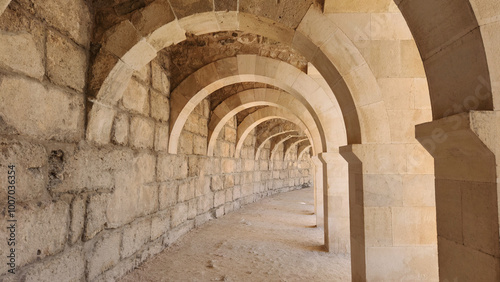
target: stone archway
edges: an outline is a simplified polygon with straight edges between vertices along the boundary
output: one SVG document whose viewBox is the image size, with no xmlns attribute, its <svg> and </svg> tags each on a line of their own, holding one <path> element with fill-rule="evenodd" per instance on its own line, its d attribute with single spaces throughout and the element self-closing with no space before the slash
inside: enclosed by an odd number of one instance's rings
<svg viewBox="0 0 500 282">
<path fill-rule="evenodd" d="M 277 90 L 255 89 L 244 91 L 232 96 L 224 101 L 214 110 L 214 114 L 211 118 L 209 125 L 209 134 L 208 155 L 211 156 L 218 136 L 223 127 L 230 118 L 240 111 L 247 108 L 264 105 L 277 107 L 288 110 L 295 114 L 302 122 L 302 128 L 308 128 L 307 124 L 315 124 L 314 119 L 303 105 L 299 103 L 290 103 L 294 99 L 292 95 Z M 307 135 L 314 134 L 318 143 L 320 136 L 318 131 L 316 130 L 307 129 Z"/>
</svg>

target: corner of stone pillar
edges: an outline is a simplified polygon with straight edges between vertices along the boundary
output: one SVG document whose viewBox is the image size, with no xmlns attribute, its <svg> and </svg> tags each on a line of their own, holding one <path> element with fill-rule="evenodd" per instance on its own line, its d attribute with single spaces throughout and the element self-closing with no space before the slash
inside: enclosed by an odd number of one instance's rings
<svg viewBox="0 0 500 282">
<path fill-rule="evenodd" d="M 324 227 L 323 200 L 323 164 L 317 155 L 316 155 L 311 158 L 314 166 L 314 212 L 316 216 L 316 227 Z"/>
<path fill-rule="evenodd" d="M 339 153 L 349 164 L 350 165 L 357 165 L 362 163 L 360 158 L 359 157 L 359 152 L 361 148 L 364 145 L 360 144 L 353 144 L 349 145 L 343 146 L 339 148 Z"/>
<path fill-rule="evenodd" d="M 495 163 L 495 153 L 498 152 L 498 134 L 500 117 L 497 112 L 491 111 L 475 111 L 467 113 L 462 113 L 447 117 L 427 123 L 416 125 L 415 137 L 430 154 L 434 157 L 436 176 L 442 176 L 453 179 L 462 180 L 470 180 L 492 182 L 496 182 Z M 442 165 L 446 162 L 446 166 Z"/>
<path fill-rule="evenodd" d="M 312 156 L 311 159 L 314 165 L 317 166 L 321 166 L 322 164 L 321 160 L 319 159 L 318 155 L 314 155 L 316 156 Z"/>
<path fill-rule="evenodd" d="M 500 191 L 497 178 L 500 172 L 496 157 L 499 152 L 500 141 L 499 137 L 500 127 L 500 116 L 498 111 L 473 111 L 458 114 L 416 126 L 416 138 L 434 158 L 435 168 L 436 214 L 437 222 L 439 273 L 439 279 L 444 281 L 457 279 L 461 281 L 465 280 L 497 281 L 500 276 L 500 246 L 499 241 Z"/>
<path fill-rule="evenodd" d="M 350 253 L 350 235 L 349 212 L 349 201 L 348 174 L 347 163 L 337 151 L 318 153 L 318 159 L 322 162 L 323 176 L 323 207 L 325 235 L 325 246 L 329 252 L 345 254 Z"/>
</svg>

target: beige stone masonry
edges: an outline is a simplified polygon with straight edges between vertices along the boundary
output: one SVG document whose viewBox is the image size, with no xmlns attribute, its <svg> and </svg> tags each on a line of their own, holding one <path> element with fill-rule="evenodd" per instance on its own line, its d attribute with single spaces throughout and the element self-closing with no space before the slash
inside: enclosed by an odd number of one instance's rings
<svg viewBox="0 0 500 282">
<path fill-rule="evenodd" d="M 324 204 L 323 200 L 324 200 L 323 194 L 324 194 L 323 189 L 324 185 L 323 170 L 323 163 L 318 156 L 312 156 L 311 160 L 314 166 L 314 197 L 315 203 L 316 225 L 318 227 L 324 227 Z"/>
<path fill-rule="evenodd" d="M 32 35 L 27 33 L 14 34 L 10 33 L 0 32 L 0 40 L 3 44 L 0 44 L 0 67 L 24 74 L 42 81 L 45 70 L 43 63 L 43 51 L 38 49 Z M 1 10 L 1 3 L 0 5 L 0 12 Z"/>
<path fill-rule="evenodd" d="M 405 144 L 364 144 L 362 145 L 352 145 L 340 148 L 340 154 L 349 162 L 349 211 L 350 215 L 352 267 L 353 279 L 377 280 L 386 275 L 394 275 L 398 280 L 408 276 L 418 281 L 438 280 L 436 237 L 436 231 L 435 212 L 433 207 L 405 204 L 403 197 L 404 189 L 417 189 L 421 186 L 406 182 L 406 185 L 416 185 L 403 188 L 403 179 L 415 174 L 411 169 L 414 165 L 411 158 L 406 159 L 394 156 L 404 156 L 407 149 Z M 415 265 L 407 261 L 400 263 L 395 259 L 399 256 L 412 257 L 417 258 L 426 257 Z M 379 256 L 383 256 L 386 263 L 383 272 L 380 273 Z M 418 165 L 427 164 L 424 158 L 419 160 Z M 400 219 L 403 215 L 405 220 Z"/>
<path fill-rule="evenodd" d="M 500 252 L 499 237 L 498 169 L 496 158 L 498 152 L 499 112 L 476 111 L 451 116 L 425 124 L 416 126 L 416 137 L 434 158 L 436 175 L 436 203 L 439 262 L 439 279 L 472 279 L 497 280 L 500 276 L 500 262 L 498 258 Z M 462 266 L 457 272 L 456 265 Z"/>
<path fill-rule="evenodd" d="M 350 253 L 350 237 L 349 214 L 349 208 L 348 177 L 347 164 L 337 151 L 331 153 L 322 153 L 318 155 L 323 167 L 323 206 L 325 218 L 324 228 L 325 236 L 325 245 L 330 252 L 346 254 Z"/>
</svg>

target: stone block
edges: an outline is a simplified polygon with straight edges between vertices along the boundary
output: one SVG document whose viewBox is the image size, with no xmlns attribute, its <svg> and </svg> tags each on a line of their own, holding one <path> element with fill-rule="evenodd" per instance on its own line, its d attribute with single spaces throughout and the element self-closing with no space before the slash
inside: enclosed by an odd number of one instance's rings
<svg viewBox="0 0 500 282">
<path fill-rule="evenodd" d="M 136 216 L 144 216 L 153 213 L 158 210 L 159 206 L 158 192 L 159 188 L 158 184 L 150 183 L 152 184 L 146 184 L 139 187 L 137 195 L 137 211 Z"/>
<path fill-rule="evenodd" d="M 415 143 L 415 139 L 414 126 L 408 126 L 410 125 L 414 125 L 426 122 L 430 120 L 432 115 L 430 110 L 415 110 L 405 109 L 403 110 L 388 110 L 388 115 L 389 121 L 391 128 L 391 138 L 393 142 L 398 143 Z"/>
<path fill-rule="evenodd" d="M 233 128 L 225 126 L 224 129 L 224 136 L 225 140 L 229 142 L 236 143 L 236 130 Z"/>
<path fill-rule="evenodd" d="M 80 245 L 51 258 L 35 264 L 26 272 L 24 281 L 42 282 L 63 281 L 82 281 L 85 277 L 85 264 L 84 253 Z"/>
<path fill-rule="evenodd" d="M 110 142 L 111 134 L 114 118 L 116 114 L 116 110 L 112 108 L 108 107 L 104 105 L 92 103 L 92 108 L 88 116 L 88 123 L 87 128 L 86 139 L 94 143 L 101 144 L 107 144 Z"/>
<path fill-rule="evenodd" d="M 176 227 L 187 220 L 188 218 L 188 204 L 186 203 L 178 203 L 172 210 L 172 216 L 171 225 L 172 227 Z"/>
<path fill-rule="evenodd" d="M 127 87 L 123 93 L 122 103 L 124 108 L 141 114 L 147 116 L 149 115 L 150 107 L 148 89 L 141 83 L 134 79 L 131 79 Z"/>
<path fill-rule="evenodd" d="M 125 164 L 122 164 L 122 168 L 115 173 L 114 193 L 112 193 L 107 207 L 108 227 L 118 227 L 130 222 L 136 217 L 151 213 L 157 209 L 158 194 L 158 186 L 152 183 L 148 184 L 154 180 L 155 172 L 155 166 L 156 162 L 154 156 L 147 153 L 143 153 L 136 156 L 131 156 Z M 130 195 L 136 195 L 136 197 L 130 197 Z"/>
<path fill-rule="evenodd" d="M 240 198 L 241 196 L 241 187 L 239 186 L 234 186 L 233 191 L 233 200 L 236 200 Z"/>
<path fill-rule="evenodd" d="M 54 32 L 49 31 L 47 37 L 47 74 L 50 80 L 57 84 L 69 87 L 81 92 L 83 92 L 86 80 L 87 62 L 87 58 L 85 50 L 65 38 Z"/>
<path fill-rule="evenodd" d="M 215 211 L 215 217 L 218 218 L 222 217 L 224 214 L 224 206 L 222 206 L 218 207 Z"/>
<path fill-rule="evenodd" d="M 180 154 L 193 154 L 193 134 L 185 131 L 184 130 L 181 134 L 179 141 L 180 146 L 179 151 Z"/>
<path fill-rule="evenodd" d="M 401 77 L 406 77 L 425 78 L 426 76 L 425 71 L 421 57 L 415 41 L 411 40 L 404 40 L 400 42 L 401 46 L 401 73 L 398 75 Z"/>
<path fill-rule="evenodd" d="M 500 256 L 498 217 L 498 203 L 495 197 L 497 196 L 497 184 L 493 183 L 480 183 L 466 184 L 464 183 L 462 187 L 462 203 L 463 239 L 464 245 L 496 257 Z"/>
<path fill-rule="evenodd" d="M 231 159 L 224 158 L 223 160 L 222 158 L 222 164 L 221 162 L 222 168 L 222 172 L 225 173 L 232 173 L 237 169 L 235 160 Z"/>
<path fill-rule="evenodd" d="M 379 207 L 402 206 L 403 202 L 403 184 L 401 175 L 384 175 L 368 174 L 363 176 L 363 184 L 364 194 L 363 192 L 364 202 L 366 207 Z"/>
<path fill-rule="evenodd" d="M 176 0 L 170 1 L 170 2 L 175 13 L 179 19 L 185 17 L 198 13 L 208 12 L 213 10 L 213 0 L 192 0 L 186 1 Z"/>
<path fill-rule="evenodd" d="M 370 25 L 371 33 L 371 40 L 412 40 L 413 38 L 409 29 L 402 14 L 398 13 L 375 13 L 371 15 L 371 21 Z"/>
<path fill-rule="evenodd" d="M 138 183 L 149 183 L 154 182 L 156 173 L 156 158 L 154 154 L 148 153 L 140 153 L 135 156 L 132 160 L 133 167 L 135 176 Z"/>
<path fill-rule="evenodd" d="M 233 200 L 233 189 L 226 189 L 225 192 L 225 202 L 232 202 Z"/>
<path fill-rule="evenodd" d="M 154 240 L 167 233 L 168 230 L 170 230 L 170 218 L 171 216 L 170 211 L 163 211 L 156 213 L 151 219 L 151 240 Z"/>
<path fill-rule="evenodd" d="M 159 91 L 166 97 L 170 97 L 170 82 L 167 75 L 167 71 L 162 68 L 158 63 L 154 62 L 151 64 L 152 72 L 152 87 Z"/>
<path fill-rule="evenodd" d="M 436 246 L 408 246 L 406 247 L 389 247 L 367 248 L 366 253 L 366 280 L 371 281 L 386 281 L 389 272 L 391 277 L 395 281 L 399 281 L 407 279 L 411 281 L 438 281 L 437 254 Z"/>
<path fill-rule="evenodd" d="M 5 185 L 7 185 L 7 177 L 10 165 L 15 165 L 16 197 L 17 201 L 21 201 L 26 202 L 32 200 L 44 200 L 49 199 L 50 195 L 46 189 L 47 181 L 47 153 L 45 148 L 40 145 L 23 141 L 18 141 L 11 139 L 2 139 L 0 141 L 0 172 L 5 178 Z M 7 186 L 3 186 L 5 190 L 0 195 L 0 199 L 1 203 L 7 203 Z"/>
<path fill-rule="evenodd" d="M 463 233 L 462 206 L 461 183 L 457 181 L 455 181 L 436 179 L 436 191 L 435 195 L 436 199 L 436 216 L 438 224 L 437 227 L 437 233 L 439 236 L 463 245 Z"/>
<path fill-rule="evenodd" d="M 226 196 L 225 198 L 226 192 L 224 190 L 222 191 L 218 191 L 214 193 L 214 207 L 217 207 L 223 205 L 225 202 Z"/>
<path fill-rule="evenodd" d="M 111 150 L 105 149 L 98 150 L 86 143 L 80 143 L 78 147 L 69 147 L 55 148 L 51 153 L 49 160 L 50 166 L 49 170 L 51 175 L 57 176 L 52 178 L 49 185 L 51 191 L 60 193 L 65 192 L 70 192 L 77 193 L 90 190 L 93 191 L 97 190 L 110 191 L 114 184 L 114 173 L 118 167 L 124 166 L 133 157 L 131 151 L 120 149 Z"/>
<path fill-rule="evenodd" d="M 188 174 L 188 164 L 187 160 L 185 156 L 178 155 L 160 154 L 158 158 L 157 172 L 159 181 L 169 181 L 175 179 L 182 179 L 187 178 Z"/>
<path fill-rule="evenodd" d="M 17 204 L 15 216 L 17 220 L 16 227 L 16 266 L 21 267 L 27 264 L 46 257 L 51 256 L 63 250 L 67 241 L 70 216 L 69 211 L 69 205 L 62 200 L 57 202 L 41 202 L 40 206 L 35 203 L 22 205 Z M 6 226 L 0 230 L 0 234 L 1 238 L 8 238 L 10 232 L 6 227 L 11 225 L 7 221 L 9 217 L 4 207 L 4 214 L 0 219 L 1 226 Z M 6 258 L 8 249 L 3 247 L 0 250 L 1 257 Z M 1 264 L 0 269 L 1 273 L 7 273 L 7 264 Z"/>
<path fill-rule="evenodd" d="M 393 1 L 381 0 L 370 2 L 368 3 L 361 0 L 349 1 L 334 1 L 326 0 L 324 7 L 324 13 L 375 13 L 396 12 L 393 10 L 398 8 L 394 5 Z"/>
<path fill-rule="evenodd" d="M 0 82 L 0 111 L 3 121 L 9 126 L 15 128 L 19 133 L 38 138 L 47 139 L 51 139 L 59 141 L 78 141 L 82 139 L 84 131 L 84 113 L 83 96 L 77 95 L 68 95 L 57 88 L 45 87 L 41 84 L 33 81 L 17 77 L 3 77 Z M 11 98 L 16 96 L 16 100 Z"/>
<path fill-rule="evenodd" d="M 87 259 L 88 279 L 92 280 L 102 273 L 116 265 L 120 260 L 121 232 L 113 232 L 104 235 L 98 239 L 95 243 L 91 241 L 85 246 L 87 253 Z"/>
<path fill-rule="evenodd" d="M 196 186 L 192 185 L 191 181 L 184 181 L 183 183 L 179 184 L 178 189 L 178 202 L 184 202 L 193 199 L 195 195 L 195 187 Z"/>
<path fill-rule="evenodd" d="M 107 205 L 110 197 L 109 194 L 97 194 L 95 195 L 90 195 L 89 197 L 87 209 L 84 239 L 88 240 L 92 238 L 104 229 L 107 223 L 106 210 Z"/>
<path fill-rule="evenodd" d="M 371 247 L 392 246 L 393 242 L 392 217 L 392 213 L 391 208 L 384 207 L 365 208 L 364 217 L 365 215 L 365 235 L 366 245 Z"/>
<path fill-rule="evenodd" d="M 218 191 L 224 189 L 223 180 L 223 176 L 217 175 L 216 175 L 212 177 L 211 182 L 211 190 L 214 191 Z"/>
<path fill-rule="evenodd" d="M 159 187 L 159 197 L 160 207 L 158 207 L 162 210 L 172 206 L 176 204 L 177 202 L 177 192 L 178 186 L 174 183 L 161 183 Z"/>
<path fill-rule="evenodd" d="M 227 214 L 233 211 L 234 210 L 234 206 L 233 202 L 228 202 L 230 203 L 226 203 L 224 206 L 225 215 L 226 214 Z"/>
<path fill-rule="evenodd" d="M 487 63 L 484 54 L 484 45 L 480 43 L 482 36 L 479 29 L 474 30 L 464 35 L 454 44 L 445 43 L 447 46 L 424 61 L 425 71 L 428 79 L 429 89 L 430 93 L 444 93 L 438 96 L 433 96 L 432 107 L 434 120 L 439 119 L 447 116 L 451 114 L 452 110 L 449 105 L 463 105 L 472 98 L 478 87 L 481 87 L 481 81 L 478 82 L 479 77 L 488 77 Z M 492 109 L 491 99 L 474 99 L 474 109 Z M 426 57 L 424 46 L 420 45 L 419 48 L 423 57 Z M 454 72 L 449 70 L 461 70 L 459 69 L 468 70 L 465 72 Z M 444 36 L 435 30 L 441 39 Z M 443 14 L 438 17 L 443 19 Z"/>
<path fill-rule="evenodd" d="M 232 188 L 235 184 L 235 179 L 234 175 L 225 175 L 223 176 L 224 180 L 224 186 L 223 184 L 224 189 Z"/>
<path fill-rule="evenodd" d="M 161 122 L 168 122 L 169 120 L 170 112 L 170 108 L 169 99 L 158 92 L 151 90 L 151 116 L 157 120 Z"/>
<path fill-rule="evenodd" d="M 72 200 L 71 205 L 71 221 L 69 239 L 70 243 L 73 244 L 82 239 L 83 232 L 85 224 L 86 204 L 87 199 L 86 196 L 78 195 Z"/>
<path fill-rule="evenodd" d="M 423 245 L 432 245 L 437 243 L 436 222 L 436 213 L 434 207 L 394 207 L 392 217 L 392 226 L 394 242 L 394 246 Z"/>
<path fill-rule="evenodd" d="M 251 184 L 245 184 L 241 186 L 241 196 L 247 196 L 253 194 L 253 185 Z M 278 184 L 277 186 L 282 187 L 280 186 L 283 186 Z"/>
<path fill-rule="evenodd" d="M 12 33 L 1 33 L 0 34 L 0 40 L 3 44 L 0 45 L 0 67 L 11 71 L 18 72 L 37 79 L 42 80 L 45 73 L 45 70 L 43 62 L 43 50 L 39 50 L 36 45 L 33 35 L 26 33 L 10 34 Z"/>
<path fill-rule="evenodd" d="M 128 143 L 129 131 L 129 117 L 125 114 L 121 113 L 123 114 L 118 114 L 115 118 L 113 125 L 113 132 L 112 137 L 114 142 L 119 145 L 127 145 Z"/>
<path fill-rule="evenodd" d="M 194 182 L 193 185 L 195 185 L 195 196 L 197 197 L 205 195 L 211 192 L 211 187 L 210 189 L 211 181 L 211 177 L 207 176 L 208 177 L 200 177 L 197 179 L 192 182 Z"/>
<path fill-rule="evenodd" d="M 253 173 L 251 172 L 245 172 L 243 175 L 241 184 L 248 184 L 253 183 Z"/>
<path fill-rule="evenodd" d="M 426 207 L 435 206 L 435 189 L 434 178 L 435 178 L 433 174 L 423 174 L 419 175 L 403 175 L 403 206 L 415 206 Z"/>
<path fill-rule="evenodd" d="M 200 155 L 206 155 L 207 151 L 207 141 L 206 137 L 197 135 L 194 135 L 193 140 L 193 154 Z"/>
<path fill-rule="evenodd" d="M 207 212 L 212 208 L 214 207 L 213 202 L 213 193 L 209 193 L 209 194 L 204 195 L 197 198 L 197 212 L 198 214 L 202 214 Z"/>
<path fill-rule="evenodd" d="M 153 148 L 154 142 L 154 121 L 139 116 L 135 116 L 131 118 L 130 130 L 130 134 L 129 141 L 131 146 L 138 148 Z"/>
<path fill-rule="evenodd" d="M 200 117 L 197 115 L 193 113 L 191 113 L 188 117 L 186 121 L 184 129 L 192 133 L 198 134 L 199 132 L 199 121 Z"/>
<path fill-rule="evenodd" d="M 124 258 L 128 257 L 132 255 L 142 248 L 145 243 L 149 241 L 151 237 L 151 219 L 144 219 L 133 223 L 128 226 L 124 227 L 121 249 L 121 257 Z"/>
<path fill-rule="evenodd" d="M 149 84 L 151 79 L 151 64 L 148 64 L 139 70 L 134 72 L 133 75 L 133 76 L 137 78 L 143 82 L 147 84 Z"/>
<path fill-rule="evenodd" d="M 188 207 L 187 216 L 188 220 L 190 220 L 194 219 L 197 215 L 197 200 L 195 199 L 191 199 L 193 200 L 188 201 Z"/>
<path fill-rule="evenodd" d="M 167 151 L 168 149 L 169 135 L 169 125 L 167 124 L 161 123 L 157 123 L 156 122 L 154 147 L 155 151 Z"/>
<path fill-rule="evenodd" d="M 50 25 L 63 32 L 69 34 L 71 38 L 75 40 L 79 44 L 87 47 L 90 40 L 90 32 L 92 23 L 89 9 L 86 2 L 82 0 L 72 1 L 71 3 L 61 0 L 55 0 L 53 1 L 38 3 L 33 3 L 29 6 L 28 2 L 22 4 L 26 9 L 34 11 L 37 17 L 44 20 Z"/>
<path fill-rule="evenodd" d="M 498 258 L 492 256 L 446 239 L 440 237 L 438 238 L 439 260 L 439 278 L 443 281 L 494 281 L 498 280 L 498 270 L 500 267 L 500 263 Z"/>
<path fill-rule="evenodd" d="M 194 221 L 195 227 L 198 227 L 213 219 L 213 218 L 212 214 L 207 212 L 199 215 L 195 217 Z"/>
<path fill-rule="evenodd" d="M 204 160 L 197 156 L 189 156 L 188 159 L 188 177 L 193 177 L 201 175 L 199 174 L 205 174 L 200 172 L 201 169 L 204 168 L 203 161 Z"/>
</svg>

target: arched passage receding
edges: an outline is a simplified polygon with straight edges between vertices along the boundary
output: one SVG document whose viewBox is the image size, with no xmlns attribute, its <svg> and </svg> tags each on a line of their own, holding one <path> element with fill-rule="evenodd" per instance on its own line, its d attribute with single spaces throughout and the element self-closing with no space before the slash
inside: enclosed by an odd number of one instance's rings
<svg viewBox="0 0 500 282">
<path fill-rule="evenodd" d="M 293 148 L 297 148 L 297 152 L 299 144 L 303 143 L 307 143 L 309 142 L 307 138 L 300 138 L 300 137 L 293 140 L 289 140 L 290 144 L 285 144 L 285 147 L 284 160 L 288 160 L 289 155 L 290 155 Z M 297 158 L 297 160 L 301 160 L 298 157 Z M 297 156 L 299 155 L 298 151 L 297 153 Z"/>
<path fill-rule="evenodd" d="M 340 144 L 345 144 L 346 139 L 343 124 L 342 117 L 324 90 L 310 77 L 291 65 L 277 60 L 251 55 L 240 55 L 235 58 L 223 59 L 205 66 L 186 78 L 171 94 L 172 106 L 170 123 L 171 129 L 169 148 L 169 153 L 176 153 L 179 135 L 188 116 L 199 102 L 216 90 L 228 85 L 240 82 L 254 81 L 269 84 L 281 88 L 293 96 L 293 98 L 283 95 L 284 101 L 289 109 L 296 109 L 303 108 L 313 116 L 314 122 L 309 125 L 312 131 L 315 126 L 321 136 L 321 144 L 314 144 L 316 151 L 336 150 Z M 267 95 L 265 91 L 258 95 Z M 321 124 L 328 124 L 327 128 Z"/>
<path fill-rule="evenodd" d="M 257 146 L 256 155 L 256 159 L 257 161 L 260 157 L 260 153 L 261 151 L 264 147 L 266 143 L 274 138 L 283 134 L 299 135 L 301 133 L 296 130 L 287 130 L 285 131 L 275 132 L 273 133 L 269 131 L 257 137 L 256 148 Z M 259 139 L 261 140 L 263 141 L 259 141 Z"/>
<path fill-rule="evenodd" d="M 303 159 L 303 155 L 307 152 L 308 152 L 311 147 L 311 145 L 306 143 L 305 144 L 298 148 L 298 160 L 302 160 Z"/>
<path fill-rule="evenodd" d="M 283 145 L 283 153 L 287 152 L 286 151 L 286 149 L 284 146 L 285 142 L 287 142 L 289 140 L 301 137 L 303 136 L 297 135 L 281 135 L 277 137 L 272 139 L 271 142 L 271 154 L 270 158 L 273 160 L 276 160 L 277 158 L 278 148 L 279 150 L 280 145 Z M 284 158 L 284 153 L 283 156 Z"/>
<path fill-rule="evenodd" d="M 306 126 L 311 134 L 315 136 L 316 139 L 321 138 L 318 131 L 313 127 L 310 126 L 316 123 L 310 112 L 300 103 L 293 103 L 295 99 L 293 96 L 285 92 L 272 89 L 260 88 L 262 89 L 253 89 L 244 91 L 230 97 L 217 106 L 213 113 L 209 123 L 209 132 L 208 136 L 209 140 L 208 147 L 208 154 L 209 156 L 213 155 L 213 151 L 216 144 L 217 138 L 220 132 L 229 119 L 241 110 L 257 106 L 273 106 L 288 110 L 295 114 Z"/>
<path fill-rule="evenodd" d="M 259 125 L 259 124 L 268 120 L 279 118 L 280 119 L 284 119 L 293 123 L 297 124 L 310 140 L 314 140 L 311 136 L 307 128 L 300 119 L 288 110 L 271 107 L 267 107 L 256 111 L 245 118 L 238 127 L 237 132 L 237 142 L 236 146 L 235 155 L 237 157 L 239 156 L 244 143 L 246 138 L 255 127 Z"/>
</svg>

